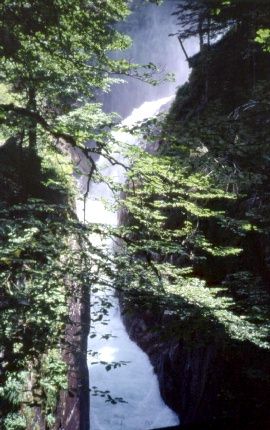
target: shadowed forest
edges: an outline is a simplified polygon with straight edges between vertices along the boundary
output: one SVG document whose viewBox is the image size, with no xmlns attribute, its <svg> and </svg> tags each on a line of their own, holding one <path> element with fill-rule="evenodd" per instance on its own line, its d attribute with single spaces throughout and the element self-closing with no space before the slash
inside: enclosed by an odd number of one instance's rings
<svg viewBox="0 0 270 430">
<path fill-rule="evenodd" d="M 2 0 L 0 6 L 0 374 L 0 430 L 115 430 L 119 427 L 95 427 L 88 421 L 93 397 L 101 396 L 105 404 L 122 405 L 129 400 L 91 385 L 90 355 L 94 366 L 100 361 L 108 374 L 129 365 L 123 361 L 101 361 L 86 339 L 100 337 L 93 324 L 98 321 L 106 327 L 102 337 L 107 340 L 114 335 L 105 332 L 112 301 L 104 296 L 107 288 L 119 299 L 122 320 L 129 336 L 148 356 L 158 381 L 161 398 L 181 422 L 174 429 L 265 430 L 269 429 L 270 361 L 269 349 L 270 213 L 270 4 L 268 0 L 167 0 L 161 1 L 93 0 Z M 133 101 L 124 82 L 146 82 L 164 97 L 163 83 L 173 81 L 172 74 L 155 63 L 139 64 L 124 53 L 132 46 L 132 38 L 124 33 L 136 12 L 142 21 L 145 10 L 158 10 L 168 4 L 177 26 L 166 36 L 177 40 L 176 58 L 181 54 L 189 68 L 189 79 L 178 87 L 172 101 L 155 114 L 132 124 L 124 121 L 114 110 L 121 112 L 122 98 L 131 110 Z M 102 203 L 117 216 L 118 223 L 108 224 L 98 212 L 95 221 L 87 222 L 86 207 L 95 187 L 105 185 L 113 197 Z M 107 169 L 121 169 L 121 180 L 116 180 Z M 187 49 L 191 39 L 197 47 L 195 56 Z M 78 200 L 82 206 L 83 220 L 78 215 Z M 165 38 L 164 48 L 159 55 L 167 60 Z M 134 430 L 123 426 L 118 430 Z"/>
</svg>

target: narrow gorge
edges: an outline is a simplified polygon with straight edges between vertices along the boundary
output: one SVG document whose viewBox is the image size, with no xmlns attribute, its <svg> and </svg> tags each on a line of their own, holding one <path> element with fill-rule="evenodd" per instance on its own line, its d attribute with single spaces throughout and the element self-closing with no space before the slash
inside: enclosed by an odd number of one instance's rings
<svg viewBox="0 0 270 430">
<path fill-rule="evenodd" d="M 270 369 L 269 306 L 270 255 L 269 240 L 270 14 L 269 1 L 219 0 L 108 0 L 51 0 L 5 1 L 0 6 L 0 316 L 0 429 L 7 430 L 209 430 L 269 430 Z"/>
</svg>

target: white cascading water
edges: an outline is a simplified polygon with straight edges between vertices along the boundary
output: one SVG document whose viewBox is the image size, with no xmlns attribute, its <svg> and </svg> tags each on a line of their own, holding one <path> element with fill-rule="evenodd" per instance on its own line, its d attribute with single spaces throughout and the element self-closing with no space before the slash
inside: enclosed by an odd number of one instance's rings
<svg viewBox="0 0 270 430">
<path fill-rule="evenodd" d="M 98 395 L 90 397 L 90 430 L 148 430 L 160 427 L 171 426 L 179 424 L 179 420 L 176 414 L 167 407 L 160 396 L 158 381 L 148 357 L 134 342 L 130 340 L 121 319 L 118 301 L 111 288 L 103 287 L 102 291 L 98 287 L 98 297 L 93 293 L 91 298 L 92 312 L 96 317 L 99 311 L 100 299 L 106 300 L 112 304 L 105 319 L 92 322 L 92 332 L 96 333 L 96 337 L 89 339 L 88 348 L 90 352 L 89 356 L 90 384 L 92 392 L 99 391 Z M 85 209 L 81 201 L 77 201 L 77 212 L 80 219 L 92 223 L 100 223 L 110 225 L 117 225 L 117 214 L 108 210 L 103 202 L 104 198 L 108 201 L 113 202 L 113 192 L 104 184 L 92 184 Z M 158 113 L 162 107 L 170 102 L 173 97 L 168 97 L 152 102 L 147 102 L 133 112 L 122 124 L 128 126 Z M 119 166 L 107 166 L 101 158 L 97 162 L 101 171 L 115 180 L 122 181 L 123 169 Z M 121 132 L 116 132 L 114 137 L 123 143 L 136 143 L 134 136 Z M 121 399 L 125 402 L 105 402 L 106 398 L 101 396 L 102 392 L 108 392 L 112 399 Z M 100 241 L 100 238 L 92 236 L 91 240 L 97 245 Z M 126 364 L 114 369 L 113 364 L 122 362 Z M 112 369 L 108 371 L 105 366 L 112 365 Z"/>
<path fill-rule="evenodd" d="M 92 321 L 88 347 L 90 352 L 88 360 L 91 394 L 96 392 L 97 396 L 90 395 L 90 430 L 147 430 L 177 425 L 180 419 L 165 405 L 160 395 L 157 377 L 146 354 L 133 342 L 129 339 L 121 318 L 118 302 L 111 288 L 97 285 L 97 292 L 91 296 L 91 313 L 97 321 Z M 176 86 L 185 82 L 189 74 L 189 69 L 176 37 L 168 37 L 168 33 L 175 33 L 177 29 L 174 19 L 171 15 L 177 2 L 173 0 L 165 0 L 160 7 L 142 0 L 132 2 L 134 11 L 120 29 L 132 36 L 133 44 L 125 55 L 131 62 L 146 64 L 151 61 L 170 72 L 175 72 L 176 82 L 165 84 L 159 87 L 152 87 L 140 81 L 128 79 L 126 84 L 115 85 L 109 95 L 99 96 L 106 112 L 114 111 L 127 118 L 121 124 L 128 126 L 155 115 L 172 100 L 171 94 L 175 94 Z M 117 225 L 117 214 L 107 209 L 103 199 L 113 203 L 113 194 L 105 183 L 98 184 L 92 183 L 84 212 L 83 200 L 77 200 L 77 214 L 81 221 L 111 225 Z M 102 157 L 97 161 L 98 167 L 103 174 L 121 183 L 124 179 L 124 171 L 118 166 L 109 166 Z M 118 132 L 114 137 L 122 143 L 136 144 L 136 138 L 126 133 Z M 107 301 L 113 305 L 104 319 L 98 320 L 101 302 Z M 192 39 L 185 44 L 190 56 L 197 51 L 198 43 Z M 108 371 L 105 367 L 112 363 L 126 362 L 126 364 Z M 94 245 L 99 245 L 102 239 L 94 235 L 90 238 Z M 122 398 L 124 402 L 119 401 L 114 404 L 106 401 L 108 394 L 112 399 Z M 112 254 L 111 244 L 107 244 L 109 254 Z M 86 179 L 81 179 L 83 190 Z M 97 333 L 96 337 L 91 338 L 91 333 Z M 93 364 L 102 361 L 106 364 Z M 141 105 L 137 109 L 133 107 Z M 96 290 L 92 285 L 92 291 Z"/>
<path fill-rule="evenodd" d="M 177 33 L 179 29 L 176 23 L 176 17 L 172 15 L 181 0 L 163 0 L 159 6 L 150 1 L 140 0 L 134 0 L 130 2 L 133 11 L 127 19 L 118 25 L 119 30 L 129 35 L 132 39 L 132 45 L 127 51 L 116 54 L 116 58 L 125 58 L 129 61 L 139 64 L 145 64 L 152 63 L 158 66 L 161 72 L 157 74 L 154 74 L 154 78 L 161 79 L 165 73 L 174 73 L 175 77 L 175 81 L 167 82 L 166 81 L 156 86 L 149 85 L 141 80 L 137 80 L 133 78 L 125 78 L 125 83 L 117 84 L 113 85 L 111 92 L 101 96 L 100 100 L 103 102 L 105 111 L 110 112 L 118 112 L 122 118 L 130 116 L 134 108 L 140 106 L 146 101 L 154 101 L 163 97 L 174 94 L 177 85 L 182 84 L 187 80 L 190 72 L 186 59 L 176 36 L 170 38 L 169 34 Z M 193 37 L 183 42 L 188 55 L 191 56 L 198 51 L 198 41 Z"/>
</svg>

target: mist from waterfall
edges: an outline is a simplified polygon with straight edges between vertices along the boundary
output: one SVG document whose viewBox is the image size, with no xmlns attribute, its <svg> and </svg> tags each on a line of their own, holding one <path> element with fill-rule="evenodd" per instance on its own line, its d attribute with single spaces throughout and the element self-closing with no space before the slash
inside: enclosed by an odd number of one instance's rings
<svg viewBox="0 0 270 430">
<path fill-rule="evenodd" d="M 111 92 L 100 96 L 100 100 L 102 101 L 106 112 L 117 112 L 123 118 L 129 116 L 135 107 L 138 107 L 146 101 L 152 101 L 175 94 L 177 86 L 182 85 L 188 78 L 190 71 L 184 54 L 180 46 L 177 36 L 168 36 L 176 33 L 178 28 L 177 25 L 176 17 L 172 14 L 181 0 L 166 0 L 159 6 L 143 0 L 133 0 L 132 5 L 133 13 L 129 16 L 125 22 L 118 24 L 118 29 L 131 37 L 133 42 L 131 47 L 127 50 L 118 54 L 118 58 L 125 58 L 136 64 L 145 64 L 152 63 L 158 66 L 161 72 L 155 77 L 159 79 L 167 73 L 173 73 L 175 76 L 175 81 L 165 81 L 159 85 L 154 86 L 134 78 L 120 76 L 126 82 L 113 85 Z M 184 42 L 187 53 L 190 57 L 198 51 L 198 41 L 195 37 Z"/>
</svg>

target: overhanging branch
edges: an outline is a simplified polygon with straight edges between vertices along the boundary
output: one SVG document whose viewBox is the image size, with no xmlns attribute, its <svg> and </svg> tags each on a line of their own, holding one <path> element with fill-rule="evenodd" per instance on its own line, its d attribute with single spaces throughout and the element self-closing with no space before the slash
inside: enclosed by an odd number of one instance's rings
<svg viewBox="0 0 270 430">
<path fill-rule="evenodd" d="M 75 147 L 77 146 L 76 141 L 73 136 L 72 136 L 67 133 L 60 132 L 56 130 L 54 130 L 52 126 L 48 123 L 42 115 L 37 112 L 29 110 L 29 109 L 14 105 L 13 103 L 9 104 L 0 104 L 0 110 L 2 110 L 6 112 L 12 112 L 18 115 L 22 116 L 27 117 L 34 120 L 40 125 L 41 125 L 44 130 L 48 131 L 51 135 L 57 139 L 63 138 L 61 139 L 63 139 L 68 143 Z"/>
<path fill-rule="evenodd" d="M 183 52 L 188 63 L 190 69 L 191 66 L 190 61 L 190 57 L 189 57 L 182 41 L 181 37 L 179 36 L 178 35 L 178 39 Z"/>
</svg>

